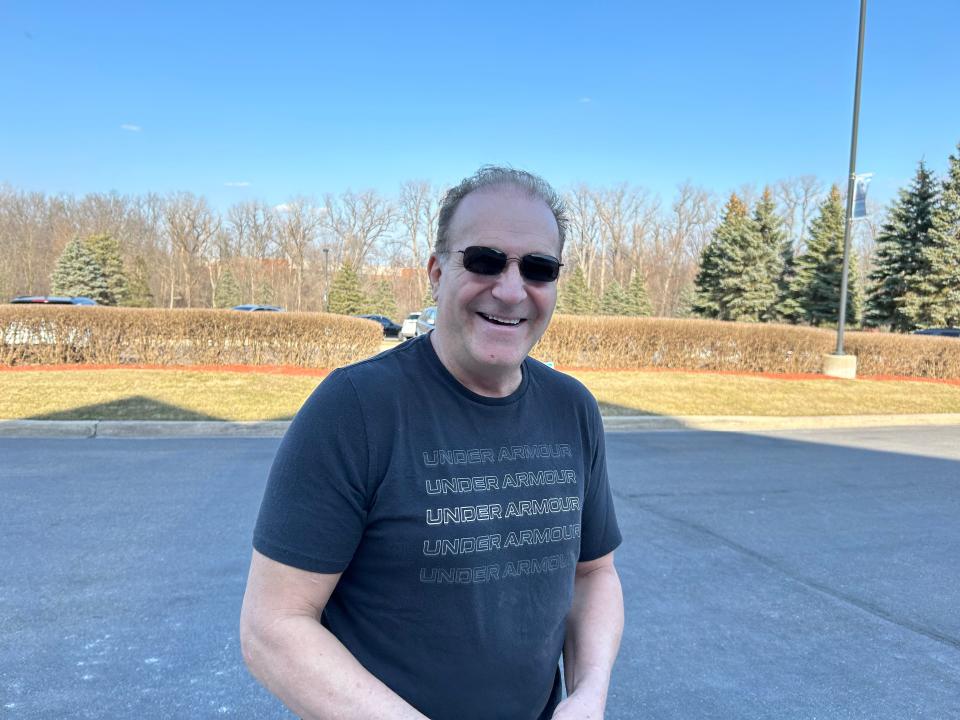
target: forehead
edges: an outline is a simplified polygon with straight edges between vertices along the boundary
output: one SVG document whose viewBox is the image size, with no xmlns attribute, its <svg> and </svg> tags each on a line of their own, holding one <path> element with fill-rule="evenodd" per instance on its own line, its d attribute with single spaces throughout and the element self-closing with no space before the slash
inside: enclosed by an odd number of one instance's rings
<svg viewBox="0 0 960 720">
<path fill-rule="evenodd" d="M 487 245 L 506 250 L 521 250 L 525 252 L 541 252 L 559 255 L 559 232 L 555 217 L 546 202 L 510 185 L 475 190 L 462 199 L 455 212 L 450 225 L 450 240 L 452 249 L 461 249 L 470 245 Z"/>
</svg>

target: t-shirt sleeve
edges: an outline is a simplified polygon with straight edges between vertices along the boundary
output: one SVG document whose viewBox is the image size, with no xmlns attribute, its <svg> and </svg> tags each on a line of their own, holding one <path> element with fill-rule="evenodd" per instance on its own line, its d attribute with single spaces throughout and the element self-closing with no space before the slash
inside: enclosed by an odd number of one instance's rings
<svg viewBox="0 0 960 720">
<path fill-rule="evenodd" d="M 254 533 L 253 544 L 257 551 L 281 563 L 312 572 L 337 573 L 346 569 L 361 538 L 369 505 L 370 487 L 368 442 L 362 410 L 355 390 L 346 372 L 338 370 L 330 374 L 313 393 L 295 417 L 281 443 L 271 468 Z"/>
<path fill-rule="evenodd" d="M 581 541 L 579 562 L 594 560 L 611 552 L 619 546 L 622 540 L 616 516 L 612 494 L 607 474 L 604 433 L 600 414 L 595 402 L 591 396 L 591 413 L 592 460 L 590 464 L 590 475 L 586 485 L 583 511 L 581 519 Z"/>
</svg>

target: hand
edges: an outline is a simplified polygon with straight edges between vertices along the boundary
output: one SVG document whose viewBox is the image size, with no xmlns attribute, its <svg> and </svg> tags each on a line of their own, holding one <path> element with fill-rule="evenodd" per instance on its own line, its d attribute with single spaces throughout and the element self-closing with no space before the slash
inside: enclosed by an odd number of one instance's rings
<svg viewBox="0 0 960 720">
<path fill-rule="evenodd" d="M 584 692 L 575 692 L 560 703 L 555 710 L 551 720 L 602 720 L 604 716 L 604 698 L 596 697 Z"/>
</svg>

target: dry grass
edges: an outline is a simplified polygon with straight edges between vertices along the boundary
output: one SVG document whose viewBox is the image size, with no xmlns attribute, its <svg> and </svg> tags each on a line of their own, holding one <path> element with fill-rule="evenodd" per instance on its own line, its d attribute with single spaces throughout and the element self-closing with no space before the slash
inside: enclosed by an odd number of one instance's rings
<svg viewBox="0 0 960 720">
<path fill-rule="evenodd" d="M 701 373 L 631 371 L 627 372 L 576 371 L 569 373 L 582 381 L 596 396 L 605 415 L 744 415 L 781 416 L 940 413 L 960 413 L 960 386 L 928 382 L 814 379 L 806 380 L 789 380 L 750 376 Z"/>
<path fill-rule="evenodd" d="M 276 420 L 290 418 L 322 378 L 259 373 L 119 369 L 115 370 L 26 371 L 0 372 L 0 419 L 26 419 Z M 569 373 L 581 380 L 597 396 L 605 415 L 817 415 L 939 413 L 960 413 L 960 386 L 928 382 L 894 381 L 789 380 L 706 373 L 628 371 L 624 372 L 578 371 Z"/>
</svg>

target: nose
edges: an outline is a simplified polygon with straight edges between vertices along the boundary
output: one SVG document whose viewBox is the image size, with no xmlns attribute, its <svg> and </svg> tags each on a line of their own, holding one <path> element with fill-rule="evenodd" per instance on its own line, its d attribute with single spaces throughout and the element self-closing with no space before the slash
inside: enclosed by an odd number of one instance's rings
<svg viewBox="0 0 960 720">
<path fill-rule="evenodd" d="M 523 301 L 527 295 L 525 282 L 519 270 L 519 259 L 511 258 L 502 272 L 498 277 L 492 290 L 493 297 L 507 304 L 515 304 Z"/>
</svg>

